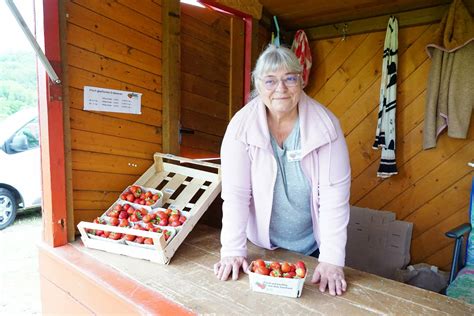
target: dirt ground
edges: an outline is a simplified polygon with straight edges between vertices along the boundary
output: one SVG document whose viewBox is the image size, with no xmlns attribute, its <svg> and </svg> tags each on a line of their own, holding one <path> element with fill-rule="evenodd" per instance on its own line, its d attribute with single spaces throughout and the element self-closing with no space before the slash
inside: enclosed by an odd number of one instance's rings
<svg viewBox="0 0 474 316">
<path fill-rule="evenodd" d="M 38 209 L 23 212 L 18 214 L 14 224 L 0 231 L 0 315 L 41 315 L 41 308 L 39 279 L 38 266 L 38 251 L 36 243 L 41 240 L 41 211 Z"/>
</svg>

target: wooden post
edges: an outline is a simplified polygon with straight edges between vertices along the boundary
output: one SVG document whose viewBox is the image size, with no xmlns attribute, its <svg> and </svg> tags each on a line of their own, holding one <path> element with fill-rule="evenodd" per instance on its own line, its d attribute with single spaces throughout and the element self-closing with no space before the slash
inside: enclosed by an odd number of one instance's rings
<svg viewBox="0 0 474 316">
<path fill-rule="evenodd" d="M 234 16 L 232 16 L 230 20 L 230 56 L 229 101 L 229 121 L 238 110 L 243 106 L 244 82 L 244 32 L 245 34 L 244 24 L 241 18 Z"/>
<path fill-rule="evenodd" d="M 162 2 L 162 17 L 163 35 L 162 58 L 162 73 L 163 127 L 163 139 L 162 144 L 163 152 L 180 155 L 179 132 L 179 126 L 181 102 L 181 70 L 180 63 L 181 59 L 180 38 L 180 0 L 168 0 Z"/>
<path fill-rule="evenodd" d="M 75 240 L 74 212 L 73 203 L 73 193 L 72 170 L 72 159 L 71 138 L 70 115 L 70 109 L 68 105 L 70 104 L 69 89 L 67 54 L 67 37 L 66 3 L 60 0 L 59 5 L 60 39 L 61 58 L 63 73 L 62 79 L 63 91 L 63 104 L 67 106 L 63 106 L 64 145 L 65 165 L 66 187 L 66 199 L 67 233 L 68 241 L 71 242 Z"/>
<path fill-rule="evenodd" d="M 41 155 L 43 200 L 42 200 L 44 239 L 47 244 L 54 247 L 65 245 L 67 241 L 66 183 L 65 167 L 63 111 L 62 86 L 51 81 L 40 63 L 38 63 L 38 89 Z M 37 0 L 35 8 L 36 16 L 37 33 L 42 35 L 37 37 L 43 40 L 39 44 L 43 46 L 44 52 L 58 76 L 62 80 L 59 20 L 59 0 Z"/>
</svg>

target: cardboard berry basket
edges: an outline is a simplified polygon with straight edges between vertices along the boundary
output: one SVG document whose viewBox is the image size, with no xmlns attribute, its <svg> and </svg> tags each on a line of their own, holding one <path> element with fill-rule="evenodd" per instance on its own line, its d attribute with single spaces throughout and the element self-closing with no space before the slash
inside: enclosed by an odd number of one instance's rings
<svg viewBox="0 0 474 316">
<path fill-rule="evenodd" d="M 270 294 L 283 296 L 296 298 L 301 296 L 305 280 L 308 273 L 307 270 L 304 278 L 294 278 L 274 277 L 266 275 L 259 274 L 252 272 L 254 263 L 252 262 L 248 270 L 250 287 L 253 291 L 258 292 Z M 270 264 L 272 261 L 265 261 L 266 264 Z"/>
<path fill-rule="evenodd" d="M 149 188 L 154 188 L 163 192 L 163 208 L 177 209 L 186 213 L 187 219 L 170 241 L 166 243 L 162 234 L 123 227 L 117 227 L 80 221 L 78 228 L 81 234 L 81 239 L 86 247 L 148 260 L 159 263 L 168 264 L 178 248 L 192 230 L 198 221 L 221 190 L 220 165 L 166 154 L 154 153 L 154 164 L 133 184 Z M 90 238 L 85 229 L 99 229 L 153 238 L 154 244 L 151 248 L 136 247 L 125 244 L 117 244 Z"/>
<path fill-rule="evenodd" d="M 140 207 L 147 206 L 145 207 L 155 208 L 160 207 L 163 205 L 163 201 L 164 193 L 159 190 L 138 185 L 141 189 L 143 193 L 145 193 L 149 191 L 154 195 L 156 194 L 160 196 L 160 197 L 154 204 L 150 205 L 144 205 L 135 203 L 125 200 L 121 199 L 121 196 L 127 192 L 130 192 L 131 185 L 130 185 L 121 193 L 118 199 L 118 201 L 126 201 L 135 207 L 135 208 Z"/>
<path fill-rule="evenodd" d="M 169 231 L 171 233 L 168 240 L 165 239 L 165 243 L 167 244 L 168 243 L 173 239 L 177 232 L 175 228 L 174 230 L 174 227 L 162 226 L 155 226 L 157 227 L 161 228 L 160 229 Z M 132 241 L 125 240 L 124 242 L 128 245 L 138 247 L 150 249 L 154 249 L 154 247 L 155 245 L 142 244 Z"/>
</svg>

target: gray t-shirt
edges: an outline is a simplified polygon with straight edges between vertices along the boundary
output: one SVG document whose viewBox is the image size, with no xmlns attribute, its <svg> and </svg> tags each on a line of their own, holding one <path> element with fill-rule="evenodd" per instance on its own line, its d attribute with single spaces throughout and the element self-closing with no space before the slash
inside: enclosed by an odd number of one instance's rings
<svg viewBox="0 0 474 316">
<path fill-rule="evenodd" d="M 301 149 L 300 140 L 300 132 L 299 119 L 297 119 L 291 132 L 280 148 L 272 135 L 271 142 L 274 154 L 277 164 L 277 177 L 275 183 L 271 218 L 270 225 L 270 240 L 272 245 L 308 255 L 314 252 L 318 247 L 313 234 L 311 211 L 311 188 L 308 180 L 302 171 L 299 159 L 295 159 L 294 153 L 298 157 L 297 151 Z"/>
</svg>

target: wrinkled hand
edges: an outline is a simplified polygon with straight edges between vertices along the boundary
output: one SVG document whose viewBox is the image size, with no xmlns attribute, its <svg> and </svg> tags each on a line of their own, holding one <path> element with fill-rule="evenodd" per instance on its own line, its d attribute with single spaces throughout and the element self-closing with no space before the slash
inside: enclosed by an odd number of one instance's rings
<svg viewBox="0 0 474 316">
<path fill-rule="evenodd" d="M 223 281 L 227 280 L 232 271 L 232 280 L 237 280 L 238 278 L 240 267 L 246 274 L 248 269 L 249 265 L 245 257 L 239 256 L 235 257 L 223 257 L 218 263 L 214 264 L 214 272 L 218 279 Z"/>
<path fill-rule="evenodd" d="M 315 270 L 311 283 L 320 283 L 319 288 L 321 292 L 325 292 L 327 286 L 328 287 L 330 295 L 342 295 L 342 293 L 346 291 L 347 285 L 342 267 L 327 263 L 323 262 L 320 262 L 315 269 Z"/>
</svg>

